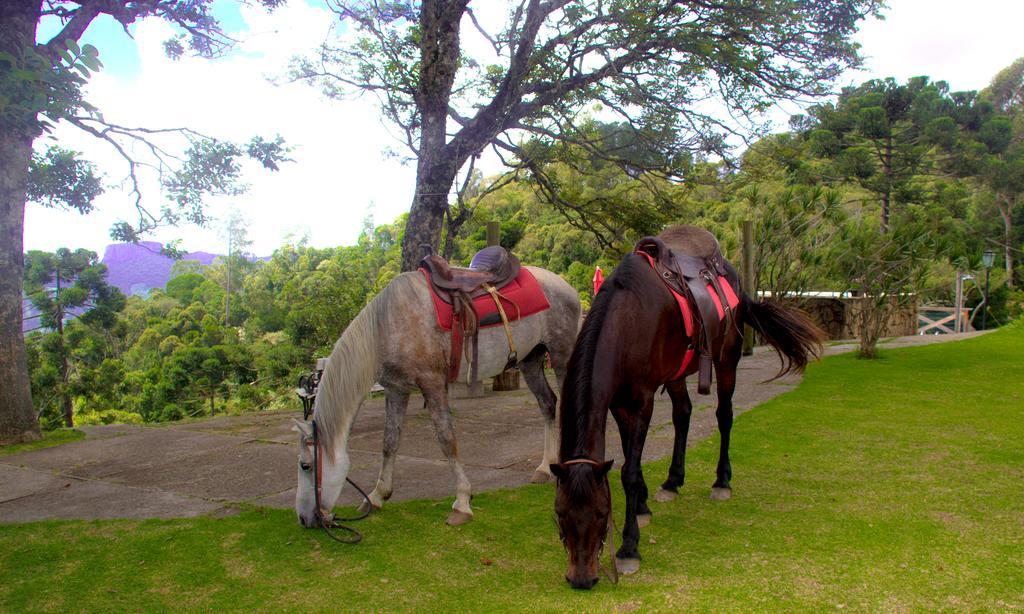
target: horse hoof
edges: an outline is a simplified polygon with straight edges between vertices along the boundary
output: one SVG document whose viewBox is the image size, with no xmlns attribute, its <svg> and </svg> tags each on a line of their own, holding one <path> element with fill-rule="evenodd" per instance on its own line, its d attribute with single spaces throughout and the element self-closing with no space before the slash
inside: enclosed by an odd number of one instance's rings
<svg viewBox="0 0 1024 614">
<path fill-rule="evenodd" d="M 638 527 L 643 528 L 649 525 L 652 518 L 652 514 L 638 514 L 637 519 Z"/>
<path fill-rule="evenodd" d="M 711 500 L 718 501 L 725 501 L 731 499 L 732 493 L 731 488 L 713 487 L 710 496 Z"/>
<path fill-rule="evenodd" d="M 553 480 L 553 476 L 547 473 L 538 470 L 535 471 L 530 480 L 531 483 L 536 484 L 540 484 L 547 483 Z"/>
<path fill-rule="evenodd" d="M 659 489 L 654 496 L 655 501 L 663 503 L 671 502 L 677 498 L 678 493 L 663 489 Z"/>
<path fill-rule="evenodd" d="M 376 505 L 368 501 L 364 500 L 357 508 L 358 513 L 363 514 L 368 514 L 372 513 L 377 512 L 381 509 L 381 505 Z"/>
<path fill-rule="evenodd" d="M 621 559 L 617 557 L 615 559 L 615 563 L 618 573 L 625 575 L 633 574 L 639 570 L 640 566 L 640 559 Z"/>
<path fill-rule="evenodd" d="M 472 520 L 473 517 L 472 513 L 468 513 L 457 510 L 452 510 L 446 521 L 449 526 L 456 526 L 465 524 Z"/>
</svg>

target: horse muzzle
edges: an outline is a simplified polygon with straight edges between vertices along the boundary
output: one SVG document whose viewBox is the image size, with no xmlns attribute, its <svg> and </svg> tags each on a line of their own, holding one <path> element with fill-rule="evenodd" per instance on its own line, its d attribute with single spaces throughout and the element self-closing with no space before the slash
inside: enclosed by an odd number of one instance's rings
<svg viewBox="0 0 1024 614">
<path fill-rule="evenodd" d="M 312 529 L 321 528 L 333 519 L 333 515 L 329 515 L 325 516 L 321 514 L 312 513 L 314 514 L 297 514 L 301 525 L 305 528 Z"/>
<path fill-rule="evenodd" d="M 565 576 L 567 581 L 573 589 L 579 589 L 588 590 L 596 585 L 599 579 L 596 574 L 591 577 L 587 577 L 586 575 L 569 573 Z"/>
</svg>

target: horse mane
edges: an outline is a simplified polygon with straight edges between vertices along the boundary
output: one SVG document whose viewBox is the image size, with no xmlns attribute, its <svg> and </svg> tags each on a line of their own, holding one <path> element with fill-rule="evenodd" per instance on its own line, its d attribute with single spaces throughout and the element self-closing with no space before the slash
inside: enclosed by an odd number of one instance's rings
<svg viewBox="0 0 1024 614">
<path fill-rule="evenodd" d="M 633 254 L 627 254 L 598 292 L 585 319 L 567 366 L 567 370 L 562 396 L 560 461 L 570 460 L 581 443 L 581 436 L 587 432 L 589 419 L 593 409 L 593 369 L 601 335 L 610 315 L 613 298 L 620 292 L 640 292 L 650 283 L 642 281 L 641 272 L 651 269 L 645 260 Z"/>
<path fill-rule="evenodd" d="M 380 368 L 380 351 L 379 342 L 382 324 L 388 322 L 390 312 L 399 306 L 412 304 L 418 291 L 415 281 L 417 273 L 407 272 L 396 277 L 357 314 L 336 342 L 330 355 L 319 384 L 313 414 L 326 454 L 333 457 L 333 443 L 339 435 L 347 441 L 351 425 L 364 397 L 378 377 Z"/>
</svg>

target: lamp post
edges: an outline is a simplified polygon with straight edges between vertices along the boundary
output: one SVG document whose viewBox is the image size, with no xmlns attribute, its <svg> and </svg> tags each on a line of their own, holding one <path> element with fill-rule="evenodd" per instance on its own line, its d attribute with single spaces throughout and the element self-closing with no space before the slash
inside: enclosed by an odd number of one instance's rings
<svg viewBox="0 0 1024 614">
<path fill-rule="evenodd" d="M 982 330 L 985 330 L 987 326 L 987 312 L 989 309 L 989 286 L 990 270 L 994 263 L 995 254 L 990 248 L 984 251 L 982 258 L 982 262 L 985 269 L 984 309 L 982 315 Z"/>
</svg>

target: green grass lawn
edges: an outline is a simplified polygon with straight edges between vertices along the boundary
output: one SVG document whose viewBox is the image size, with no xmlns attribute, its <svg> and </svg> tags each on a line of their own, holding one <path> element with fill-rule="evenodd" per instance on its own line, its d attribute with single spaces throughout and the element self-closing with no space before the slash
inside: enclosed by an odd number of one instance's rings
<svg viewBox="0 0 1024 614">
<path fill-rule="evenodd" d="M 1007 610 L 1024 608 L 1024 327 L 960 342 L 894 351 L 873 362 L 842 355 L 813 366 L 801 387 L 738 418 L 733 433 L 734 499 L 721 503 L 708 500 L 718 441 L 705 441 L 690 452 L 687 483 L 675 503 L 653 504 L 654 522 L 641 534 L 642 570 L 614 586 L 603 580 L 592 592 L 572 591 L 563 580 L 566 562 L 553 521 L 553 486 L 532 486 L 476 496 L 476 520 L 458 529 L 442 524 L 451 500 L 400 502 L 360 524 L 366 540 L 359 546 L 336 545 L 319 532 L 300 529 L 292 512 L 257 509 L 232 517 L 166 521 L 49 522 L 0 527 L 0 610 L 359 610 L 481 611 L 818 610 Z M 665 476 L 667 460 L 644 469 L 652 490 Z M 616 491 L 616 515 L 622 522 L 621 491 Z"/>
<path fill-rule="evenodd" d="M 0 457 L 12 454 L 45 448 L 79 440 L 85 438 L 85 433 L 78 430 L 61 428 L 57 430 L 43 432 L 43 438 L 32 442 L 0 446 Z"/>
</svg>

